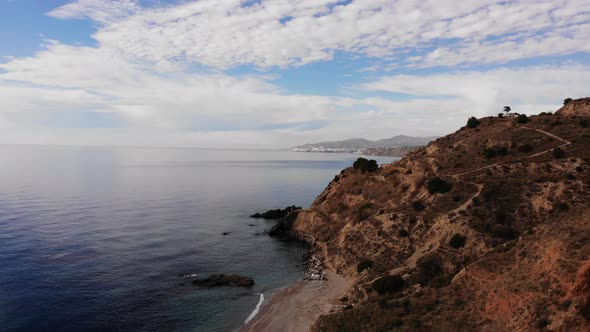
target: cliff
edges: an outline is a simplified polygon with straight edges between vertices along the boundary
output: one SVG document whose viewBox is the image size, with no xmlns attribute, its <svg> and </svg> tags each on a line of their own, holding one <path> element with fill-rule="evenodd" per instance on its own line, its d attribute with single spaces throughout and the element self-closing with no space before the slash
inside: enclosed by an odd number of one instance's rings
<svg viewBox="0 0 590 332">
<path fill-rule="evenodd" d="M 382 331 L 386 330 L 429 331 L 589 331 L 590 324 L 590 130 L 578 109 L 575 116 L 555 115 L 534 116 L 519 122 L 514 118 L 483 118 L 475 129 L 466 127 L 407 154 L 403 159 L 370 172 L 349 168 L 336 177 L 308 209 L 297 212 L 292 222 L 293 232 L 313 237 L 318 248 L 322 250 L 326 265 L 354 282 L 342 302 L 344 309 L 321 317 L 313 329 L 321 331 Z"/>
<path fill-rule="evenodd" d="M 556 114 L 560 116 L 565 116 L 570 117 L 574 116 L 583 117 L 590 117 L 590 97 L 585 97 L 587 98 L 582 98 L 570 101 L 557 111 Z"/>
</svg>

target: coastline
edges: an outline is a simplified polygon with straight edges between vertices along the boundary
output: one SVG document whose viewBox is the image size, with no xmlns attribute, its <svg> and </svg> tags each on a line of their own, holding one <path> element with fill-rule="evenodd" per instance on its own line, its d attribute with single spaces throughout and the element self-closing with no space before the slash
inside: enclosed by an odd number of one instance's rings
<svg viewBox="0 0 590 332">
<path fill-rule="evenodd" d="M 339 298 L 351 287 L 351 282 L 333 271 L 325 269 L 326 280 L 301 280 L 275 293 L 267 304 L 263 306 L 259 313 L 239 330 L 244 332 L 257 331 L 309 331 L 313 325 L 321 315 L 329 313 L 333 310 L 340 307 Z"/>
</svg>

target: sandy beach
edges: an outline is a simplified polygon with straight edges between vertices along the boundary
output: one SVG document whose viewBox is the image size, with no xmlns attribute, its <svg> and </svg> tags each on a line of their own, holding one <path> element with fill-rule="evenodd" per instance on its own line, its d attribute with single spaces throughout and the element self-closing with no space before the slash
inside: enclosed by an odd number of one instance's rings
<svg viewBox="0 0 590 332">
<path fill-rule="evenodd" d="M 274 294 L 270 300 L 261 310 L 256 317 L 239 330 L 242 331 L 309 331 L 316 320 L 323 314 L 329 313 L 331 310 L 340 305 L 338 300 L 346 291 L 350 286 L 350 282 L 334 272 L 330 270 L 326 270 L 327 280 L 321 281 L 300 281 Z"/>
</svg>

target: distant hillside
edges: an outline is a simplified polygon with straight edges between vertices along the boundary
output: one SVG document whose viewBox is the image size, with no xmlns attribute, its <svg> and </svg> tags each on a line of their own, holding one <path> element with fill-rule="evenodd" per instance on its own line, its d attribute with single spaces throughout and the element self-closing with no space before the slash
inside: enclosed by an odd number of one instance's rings
<svg viewBox="0 0 590 332">
<path fill-rule="evenodd" d="M 436 139 L 438 137 L 415 137 L 400 135 L 391 138 L 372 141 L 360 138 L 357 138 L 340 141 L 334 141 L 315 143 L 302 145 L 291 148 L 290 151 L 307 152 L 360 152 L 364 149 L 402 148 L 403 147 L 414 147 L 423 146 Z"/>
</svg>

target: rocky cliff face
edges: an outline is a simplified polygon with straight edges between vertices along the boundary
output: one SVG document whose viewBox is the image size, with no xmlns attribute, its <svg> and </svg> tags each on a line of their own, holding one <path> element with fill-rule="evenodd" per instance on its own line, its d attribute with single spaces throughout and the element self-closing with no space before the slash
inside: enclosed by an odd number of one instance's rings
<svg viewBox="0 0 590 332">
<path fill-rule="evenodd" d="M 394 330 L 479 331 L 589 331 L 590 322 L 590 130 L 577 118 L 566 116 L 534 116 L 522 125 L 509 118 L 483 118 L 477 128 L 463 128 L 407 155 L 399 161 L 369 173 L 349 167 L 335 178 L 309 209 L 300 211 L 292 224 L 294 231 L 313 237 L 326 258 L 324 263 L 355 282 L 343 303 L 353 308 L 321 317 L 314 328 L 324 331 Z"/>
<path fill-rule="evenodd" d="M 570 117 L 574 116 L 585 117 L 590 117 L 590 97 L 586 97 L 588 98 L 583 98 L 570 101 L 557 111 L 556 114 L 560 116 L 566 116 Z"/>
</svg>

